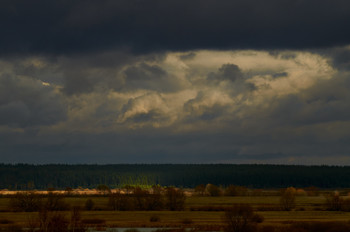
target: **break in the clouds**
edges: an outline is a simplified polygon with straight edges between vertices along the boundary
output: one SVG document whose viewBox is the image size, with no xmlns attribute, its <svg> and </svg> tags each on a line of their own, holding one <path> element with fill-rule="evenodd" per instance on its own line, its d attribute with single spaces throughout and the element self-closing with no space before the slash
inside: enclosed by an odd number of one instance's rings
<svg viewBox="0 0 350 232">
<path fill-rule="evenodd" d="M 59 163 L 236 163 L 350 164 L 350 37 L 349 29 L 350 18 L 348 1 L 312 0 L 308 1 L 270 0 L 264 2 L 253 0 L 218 1 L 208 0 L 174 1 L 123 1 L 54 1 L 6 1 L 0 1 L 0 162 Z"/>
</svg>

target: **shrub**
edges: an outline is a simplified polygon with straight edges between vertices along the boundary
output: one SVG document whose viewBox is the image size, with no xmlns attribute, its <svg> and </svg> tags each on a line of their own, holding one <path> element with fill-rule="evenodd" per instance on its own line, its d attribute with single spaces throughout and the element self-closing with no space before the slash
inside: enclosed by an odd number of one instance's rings
<svg viewBox="0 0 350 232">
<path fill-rule="evenodd" d="M 104 195 L 111 192 L 110 188 L 106 185 L 105 184 L 101 184 L 97 186 L 96 189 L 101 193 L 99 194 L 104 194 Z"/>
<path fill-rule="evenodd" d="M 296 222 L 298 223 L 293 223 L 291 226 L 292 231 L 319 232 L 346 232 L 350 231 L 350 225 L 344 222 Z"/>
<path fill-rule="evenodd" d="M 192 219 L 186 218 L 185 218 L 182 220 L 182 224 L 192 224 L 193 223 Z"/>
<path fill-rule="evenodd" d="M 105 224 L 105 220 L 103 219 L 95 218 L 91 218 L 89 219 L 85 219 L 81 220 L 82 223 L 87 224 Z"/>
<path fill-rule="evenodd" d="M 31 232 L 35 232 L 39 226 L 39 224 L 38 219 L 33 215 L 31 215 L 27 217 L 26 223 L 27 231 Z"/>
<path fill-rule="evenodd" d="M 51 216 L 49 223 L 48 222 L 48 227 L 47 232 L 68 232 L 68 222 L 65 218 L 63 214 L 55 213 Z"/>
<path fill-rule="evenodd" d="M 226 232 L 253 232 L 257 230 L 257 223 L 259 223 L 263 221 L 263 217 L 254 213 L 253 209 L 250 205 L 246 204 L 237 204 L 225 212 L 224 221 L 225 225 L 224 230 Z"/>
<path fill-rule="evenodd" d="M 163 189 L 159 186 L 153 186 L 152 189 L 152 193 L 150 194 L 148 194 L 147 201 L 147 210 L 160 210 L 164 208 L 164 198 L 162 192 L 163 194 Z"/>
<path fill-rule="evenodd" d="M 230 185 L 225 189 L 224 194 L 224 195 L 229 196 L 246 196 L 248 191 L 249 190 L 245 187 L 241 186 Z"/>
<path fill-rule="evenodd" d="M 335 211 L 339 211 L 342 210 L 344 201 L 343 200 L 340 196 L 338 192 L 334 192 L 327 195 L 326 196 L 326 204 L 327 210 Z"/>
<path fill-rule="evenodd" d="M 310 187 L 305 188 L 305 190 L 308 196 L 318 196 L 319 194 L 319 188 L 318 188 L 314 186 L 310 186 Z"/>
<path fill-rule="evenodd" d="M 113 193 L 109 195 L 108 205 L 114 210 L 123 211 L 129 210 L 133 210 L 134 208 L 133 201 L 132 203 L 130 196 L 129 198 L 128 194 L 124 194 L 117 192 L 119 193 Z"/>
<path fill-rule="evenodd" d="M 68 222 L 63 214 L 56 212 L 51 212 L 45 209 L 44 209 L 39 212 L 38 219 L 39 231 L 42 232 L 68 232 L 68 226 L 69 222 Z"/>
<path fill-rule="evenodd" d="M 0 224 L 12 224 L 13 222 L 13 221 L 6 219 L 0 219 Z"/>
<path fill-rule="evenodd" d="M 342 210 L 345 211 L 349 212 L 350 210 L 350 199 L 348 198 L 344 199 L 343 198 Z"/>
<path fill-rule="evenodd" d="M 152 215 L 149 220 L 151 222 L 159 222 L 160 221 L 160 217 L 157 215 Z"/>
<path fill-rule="evenodd" d="M 70 187 L 66 187 L 65 190 L 65 195 L 68 196 L 72 195 L 73 189 Z"/>
<path fill-rule="evenodd" d="M 177 189 L 173 187 L 168 187 L 166 190 L 165 196 L 166 198 L 166 205 L 168 209 L 173 211 L 176 210 L 183 210 L 186 197 L 182 189 Z"/>
<path fill-rule="evenodd" d="M 134 205 L 136 210 L 143 210 L 147 209 L 148 200 L 147 199 L 149 194 L 148 191 L 144 190 L 139 187 L 135 187 L 133 190 L 132 196 L 134 201 Z"/>
<path fill-rule="evenodd" d="M 197 196 L 198 195 L 203 196 L 205 192 L 206 187 L 205 186 L 204 184 L 199 184 L 201 185 L 197 185 L 194 190 Z"/>
<path fill-rule="evenodd" d="M 87 199 L 85 203 L 85 210 L 91 211 L 93 209 L 94 205 L 94 201 L 91 199 Z"/>
<path fill-rule="evenodd" d="M 23 231 L 21 227 L 15 224 L 11 224 L 6 227 L 0 228 L 0 231 L 9 232 L 21 232 Z"/>
<path fill-rule="evenodd" d="M 296 191 L 295 188 L 291 187 L 290 187 L 281 192 L 282 193 L 280 199 L 280 205 L 282 209 L 282 210 L 289 211 L 295 208 L 295 195 Z"/>
<path fill-rule="evenodd" d="M 70 229 L 71 231 L 76 232 L 84 231 L 84 226 L 81 222 L 81 210 L 79 206 L 74 206 L 71 212 Z"/>
<path fill-rule="evenodd" d="M 41 208 L 42 204 L 42 201 L 39 195 L 33 192 L 18 192 L 12 199 L 11 197 L 10 204 L 10 208 L 14 211 L 21 211 L 30 212 L 37 211 Z"/>
<path fill-rule="evenodd" d="M 211 184 L 207 184 L 206 188 L 206 192 L 210 195 L 208 196 L 220 196 L 221 194 L 221 190 L 218 186 Z"/>
<path fill-rule="evenodd" d="M 57 194 L 50 192 L 48 195 L 47 200 L 44 206 L 47 210 L 52 211 L 64 211 L 69 209 L 70 208 L 68 204 L 64 201 L 64 199 L 63 195 Z"/>
</svg>

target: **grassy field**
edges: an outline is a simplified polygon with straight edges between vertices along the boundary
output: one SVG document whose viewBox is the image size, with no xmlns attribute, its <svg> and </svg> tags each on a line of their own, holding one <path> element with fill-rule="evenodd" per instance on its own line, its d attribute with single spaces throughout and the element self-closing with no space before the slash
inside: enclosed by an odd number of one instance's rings
<svg viewBox="0 0 350 232">
<path fill-rule="evenodd" d="M 217 207 L 228 207 L 236 203 L 244 203 L 249 204 L 265 219 L 262 225 L 284 225 L 296 222 L 314 221 L 321 222 L 337 221 L 348 222 L 350 219 L 350 212 L 334 211 L 326 211 L 325 203 L 326 199 L 323 195 L 318 196 L 296 196 L 296 207 L 291 211 L 280 211 L 279 196 L 264 196 L 218 197 L 196 196 L 187 197 L 184 211 L 112 211 L 107 208 L 108 197 L 98 196 L 90 196 L 68 197 L 64 198 L 65 202 L 72 206 L 80 206 L 82 209 L 87 199 L 92 199 L 95 205 L 93 211 L 82 211 L 82 219 L 100 219 L 104 221 L 104 226 L 111 227 L 177 227 L 182 226 L 191 227 L 201 225 L 222 225 L 222 219 L 225 211 L 210 211 L 217 210 Z M 8 197 L 0 197 L 0 224 L 4 224 L 7 220 L 19 225 L 25 227 L 29 219 L 37 217 L 38 212 L 12 212 L 9 206 L 10 200 Z M 151 216 L 156 216 L 159 220 L 155 222 L 150 221 Z M 69 210 L 64 212 L 68 219 L 71 213 Z"/>
</svg>

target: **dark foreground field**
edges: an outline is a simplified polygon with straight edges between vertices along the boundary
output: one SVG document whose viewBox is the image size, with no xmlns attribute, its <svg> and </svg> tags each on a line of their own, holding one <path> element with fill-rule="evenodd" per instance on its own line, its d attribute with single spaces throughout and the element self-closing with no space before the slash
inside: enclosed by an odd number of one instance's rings
<svg viewBox="0 0 350 232">
<path fill-rule="evenodd" d="M 197 196 L 192 190 L 186 192 L 187 196 L 181 208 L 169 209 L 164 202 L 163 208 L 153 210 L 140 210 L 136 204 L 132 209 L 122 208 L 115 208 L 120 202 L 111 203 L 111 193 L 104 192 L 99 194 L 88 195 L 80 194 L 79 195 L 51 193 L 51 197 L 42 193 L 39 198 L 32 200 L 32 205 L 39 199 L 42 205 L 49 205 L 54 210 L 48 210 L 46 215 L 61 215 L 62 222 L 66 223 L 69 229 L 75 210 L 79 210 L 77 222 L 84 224 L 84 228 L 96 228 L 103 231 L 107 228 L 130 228 L 141 227 L 164 228 L 189 228 L 193 230 L 226 231 L 232 232 L 257 231 L 324 231 L 349 231 L 350 222 L 349 202 L 346 189 L 335 195 L 333 190 L 319 191 L 315 194 L 309 195 L 304 191 L 293 191 L 294 203 L 289 210 L 285 208 L 282 200 L 283 191 L 279 190 L 260 191 L 258 196 L 249 192 L 244 196 Z M 38 229 L 42 220 L 42 208 L 21 208 L 17 199 L 22 196 L 18 195 L 3 195 L 0 199 L 0 226 L 3 231 L 20 231 L 22 227 L 28 230 L 32 227 Z M 228 230 L 225 213 L 237 204 L 251 207 L 260 218 L 253 230 L 249 229 L 243 230 Z M 124 203 L 132 198 L 136 202 L 146 200 L 142 198 L 137 198 L 130 192 L 130 199 L 121 198 Z M 338 202 L 340 207 L 336 209 Z M 24 212 L 25 210 L 34 212 Z"/>
</svg>

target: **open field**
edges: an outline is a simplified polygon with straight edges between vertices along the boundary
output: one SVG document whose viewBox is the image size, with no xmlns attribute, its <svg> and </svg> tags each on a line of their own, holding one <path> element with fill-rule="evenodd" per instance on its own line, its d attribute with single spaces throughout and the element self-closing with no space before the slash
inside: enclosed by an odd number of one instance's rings
<svg viewBox="0 0 350 232">
<path fill-rule="evenodd" d="M 282 211 L 280 208 L 280 196 L 239 196 L 233 197 L 221 196 L 217 197 L 201 196 L 191 196 L 186 198 L 185 207 L 183 211 L 112 211 L 108 206 L 108 196 L 91 196 L 76 196 L 64 197 L 63 199 L 69 206 L 79 206 L 83 209 L 81 213 L 82 219 L 90 220 L 99 219 L 103 222 L 103 226 L 110 227 L 192 227 L 204 225 L 223 226 L 222 220 L 224 213 L 223 208 L 238 203 L 250 204 L 255 210 L 259 214 L 263 216 L 264 220 L 261 225 L 281 226 L 297 222 L 330 222 L 332 221 L 349 222 L 350 218 L 350 212 L 336 211 L 326 211 L 325 203 L 326 199 L 323 195 L 315 196 L 296 196 L 296 207 L 291 211 Z M 37 217 L 38 212 L 12 212 L 10 206 L 10 200 L 9 196 L 2 196 L 0 199 L 0 223 L 8 220 L 22 227 L 26 227 L 29 219 Z M 94 203 L 94 209 L 90 211 L 84 210 L 85 202 L 90 198 Z M 69 210 L 63 212 L 68 219 L 72 213 Z M 157 216 L 158 220 L 154 222 L 149 221 L 152 216 Z"/>
<path fill-rule="evenodd" d="M 168 227 L 187 226 L 191 227 L 197 225 L 222 225 L 223 212 L 210 212 L 200 211 L 198 212 L 188 211 L 124 211 L 86 211 L 82 213 L 82 218 L 87 219 L 100 219 L 105 220 L 106 226 L 111 227 Z M 298 222 L 310 221 L 317 222 L 324 222 L 339 221 L 348 222 L 350 218 L 350 212 L 314 211 L 293 211 L 289 212 L 283 211 L 271 211 L 269 212 L 260 212 L 259 214 L 263 215 L 265 219 L 262 225 L 283 225 Z M 10 212 L 0 212 L 0 220 L 7 219 L 25 227 L 28 219 L 35 217 L 38 213 Z M 159 222 L 150 222 L 150 217 L 154 215 L 159 216 L 160 220 Z M 183 221 L 190 219 L 190 224 Z M 69 212 L 66 213 L 69 217 Z"/>
</svg>

